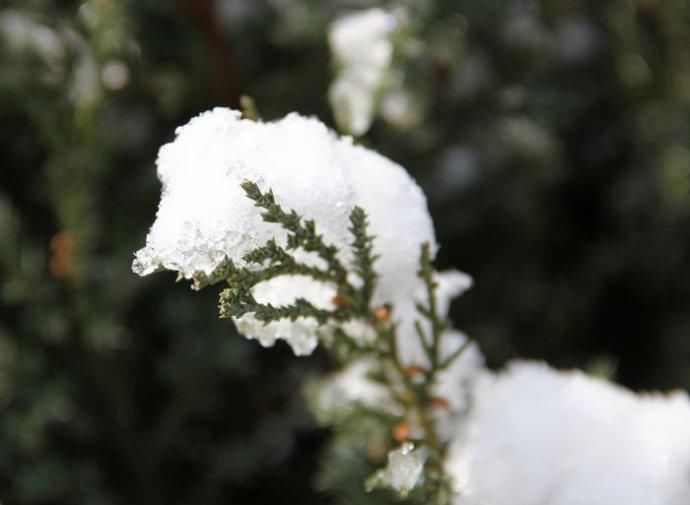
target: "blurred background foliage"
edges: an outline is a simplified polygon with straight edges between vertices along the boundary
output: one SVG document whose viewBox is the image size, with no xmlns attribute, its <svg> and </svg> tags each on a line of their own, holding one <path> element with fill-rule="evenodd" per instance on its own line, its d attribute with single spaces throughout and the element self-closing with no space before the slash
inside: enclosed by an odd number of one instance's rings
<svg viewBox="0 0 690 505">
<path fill-rule="evenodd" d="M 192 294 L 169 273 L 141 279 L 130 272 L 132 253 L 142 244 L 156 208 L 160 188 L 153 165 L 158 146 L 172 138 L 176 126 L 213 105 L 238 106 L 241 93 L 253 96 L 264 119 L 276 118 L 295 110 L 333 123 L 326 96 L 330 79 L 327 25 L 343 12 L 389 3 L 366 0 L 4 0 L 0 10 L 0 500 L 5 504 L 367 503 L 384 500 L 380 495 L 361 495 L 361 480 L 386 451 L 372 446 L 356 453 L 358 433 L 340 433 L 327 448 L 299 393 L 304 378 L 329 366 L 324 356 L 296 360 L 283 344 L 266 351 L 236 335 L 230 325 L 216 319 L 215 292 Z M 410 8 L 410 37 L 418 49 L 399 62 L 416 117 L 403 123 L 378 119 L 363 141 L 407 167 L 427 191 L 441 246 L 439 265 L 464 269 L 475 277 L 476 287 L 453 307 L 454 321 L 480 343 L 492 367 L 514 356 L 544 359 L 557 366 L 585 368 L 636 389 L 690 388 L 690 3 L 685 0 L 401 0 L 393 4 Z M 319 456 L 332 463 L 319 472 Z"/>
</svg>

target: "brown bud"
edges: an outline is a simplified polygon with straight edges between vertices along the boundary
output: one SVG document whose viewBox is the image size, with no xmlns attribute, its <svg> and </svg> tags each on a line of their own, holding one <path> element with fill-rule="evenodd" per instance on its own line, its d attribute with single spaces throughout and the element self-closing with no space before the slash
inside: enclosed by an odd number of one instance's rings
<svg viewBox="0 0 690 505">
<path fill-rule="evenodd" d="M 391 310 L 389 305 L 383 305 L 375 310 L 374 314 L 374 318 L 376 322 L 380 323 L 384 323 L 390 321 Z"/>
<path fill-rule="evenodd" d="M 340 294 L 336 294 L 331 300 L 331 302 L 336 308 L 341 309 L 345 309 L 348 305 L 348 301 L 346 297 Z"/>
<path fill-rule="evenodd" d="M 401 421 L 393 427 L 393 432 L 392 430 L 393 438 L 398 442 L 404 442 L 410 438 L 411 432 L 409 424 L 405 421 Z"/>
<path fill-rule="evenodd" d="M 65 279 L 71 276 L 73 269 L 72 262 L 68 257 L 58 256 L 57 255 L 50 258 L 49 263 L 49 269 L 52 275 L 57 279 Z"/>
<path fill-rule="evenodd" d="M 438 397 L 432 397 L 430 400 L 431 405 L 435 408 L 445 410 L 449 409 L 450 405 L 448 400 L 446 398 Z"/>
<path fill-rule="evenodd" d="M 408 376 L 412 378 L 417 377 L 424 374 L 425 373 L 425 369 L 423 367 L 419 365 L 413 364 L 414 365 L 410 365 L 405 368 L 405 372 Z"/>
<path fill-rule="evenodd" d="M 68 256 L 74 253 L 76 248 L 76 244 L 72 235 L 68 232 L 57 232 L 52 236 L 50 243 L 50 247 L 55 255 Z"/>
<path fill-rule="evenodd" d="M 52 275 L 58 279 L 65 279 L 72 275 L 74 268 L 74 262 L 73 257 L 76 250 L 76 243 L 72 235 L 68 232 L 59 232 L 54 234 L 50 241 L 50 248 L 53 254 L 49 261 L 49 269 Z"/>
</svg>

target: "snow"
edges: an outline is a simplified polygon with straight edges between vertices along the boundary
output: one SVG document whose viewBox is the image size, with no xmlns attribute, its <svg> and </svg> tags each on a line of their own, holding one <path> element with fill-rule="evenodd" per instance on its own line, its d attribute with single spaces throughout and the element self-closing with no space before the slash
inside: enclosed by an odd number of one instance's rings
<svg viewBox="0 0 690 505">
<path fill-rule="evenodd" d="M 378 8 L 350 13 L 335 21 L 330 28 L 329 39 L 330 48 L 339 72 L 329 91 L 329 98 L 334 111 L 336 121 L 342 130 L 356 136 L 364 134 L 370 128 L 377 106 L 377 93 L 383 88 L 391 67 L 393 56 L 393 47 L 391 37 L 397 25 L 396 16 Z"/>
<path fill-rule="evenodd" d="M 340 413 L 347 412 L 357 406 L 362 406 L 387 414 L 402 415 L 400 408 L 386 387 L 369 378 L 379 370 L 378 363 L 372 359 L 363 358 L 351 362 L 345 368 L 322 379 L 312 389 L 313 405 L 323 423 L 330 423 L 337 419 Z M 484 364 L 483 357 L 476 344 L 470 342 L 466 349 L 445 369 L 439 372 L 434 383 L 431 387 L 431 395 L 446 400 L 448 404 L 448 409 L 434 409 L 437 434 L 442 441 L 450 440 L 455 434 L 464 414 L 470 407 L 470 395 L 474 381 L 481 374 Z M 459 348 L 467 343 L 467 336 L 457 330 L 449 330 L 442 335 L 440 350 L 441 359 L 448 357 Z"/>
<path fill-rule="evenodd" d="M 256 319 L 251 313 L 234 319 L 238 330 L 249 339 L 255 339 L 265 347 L 273 346 L 277 339 L 282 339 L 289 342 L 295 354 L 299 356 L 311 354 L 318 344 L 317 331 L 320 327 L 314 319 L 306 318 L 300 318 L 295 321 L 285 319 L 266 323 Z M 291 304 L 297 298 L 303 298 L 311 303 L 316 307 L 322 309 L 332 309 L 330 301 L 336 294 L 335 287 L 314 280 L 306 276 L 286 275 L 260 283 L 252 290 L 252 294 L 257 302 L 265 304 L 270 303 L 277 307 Z"/>
<path fill-rule="evenodd" d="M 609 505 L 613 503 L 631 505 L 684 505 L 690 502 L 690 402 L 686 393 L 670 395 L 638 395 L 610 383 L 589 377 L 580 372 L 559 372 L 540 363 L 516 362 L 501 374 L 484 371 L 473 389 L 473 406 L 467 419 L 461 421 L 458 435 L 451 446 L 446 466 L 459 491 L 456 505 Z"/>
<path fill-rule="evenodd" d="M 397 492 L 401 498 L 405 498 L 414 488 L 422 477 L 424 466 L 428 457 L 428 450 L 424 447 L 416 448 L 414 444 L 410 442 L 406 442 L 396 449 L 392 450 L 388 453 L 388 461 L 386 467 L 379 470 L 367 480 L 366 485 L 367 489 L 371 490 L 382 487 L 389 488 Z"/>
<path fill-rule="evenodd" d="M 369 375 L 376 371 L 377 365 L 373 359 L 360 359 L 349 364 L 338 372 L 313 382 L 311 386 L 311 396 L 315 414 L 322 424 L 330 424 L 336 422 L 341 415 L 347 415 L 355 406 L 359 406 L 396 415 L 402 415 L 400 406 L 391 398 L 389 390 L 382 384 L 369 379 Z"/>
<path fill-rule="evenodd" d="M 416 449 L 414 444 L 407 442 L 397 449 L 392 451 L 388 454 L 388 463 L 383 477 L 383 481 L 404 497 L 415 487 L 421 476 L 427 457 L 426 451 L 422 448 Z"/>
<path fill-rule="evenodd" d="M 414 334 L 410 324 L 414 310 L 414 298 L 421 288 L 417 272 L 421 243 L 430 242 L 434 251 L 436 246 L 432 223 L 422 191 L 401 166 L 370 150 L 354 145 L 349 137 L 339 137 L 315 119 L 292 114 L 276 122 L 258 122 L 240 119 L 240 112 L 218 107 L 197 117 L 178 129 L 175 140 L 160 149 L 157 164 L 158 174 L 163 186 L 157 217 L 146 239 L 146 246 L 136 253 L 132 269 L 141 276 L 163 269 L 175 271 L 190 279 L 197 273 L 210 274 L 226 256 L 241 266 L 243 255 L 273 238 L 285 246 L 286 234 L 278 225 L 263 222 L 259 211 L 239 186 L 247 178 L 264 190 L 273 189 L 277 200 L 286 210 L 293 209 L 308 219 L 313 218 L 326 242 L 339 246 L 341 260 L 347 264 L 350 260 L 349 214 L 356 204 L 365 209 L 370 218 L 370 232 L 376 236 L 374 250 L 380 257 L 375 266 L 380 276 L 374 299 L 375 304 L 391 303 L 395 307 L 393 317 L 408 325 L 404 335 Z M 308 320 L 263 324 L 246 315 L 238 323 L 240 329 L 267 346 L 277 339 L 285 339 L 299 355 L 311 352 L 316 344 L 315 322 Z M 263 302 L 286 304 L 285 291 L 308 298 L 318 306 L 327 307 L 332 298 L 332 286 L 321 286 L 310 280 L 293 279 L 290 283 L 280 281 L 272 287 L 256 286 Z"/>
<path fill-rule="evenodd" d="M 425 367 L 429 366 L 429 361 L 414 329 L 414 321 L 419 320 L 428 337 L 432 334 L 429 322 L 420 315 L 416 308 L 416 304 L 428 305 L 428 296 L 426 288 L 422 283 L 418 283 L 418 287 L 413 297 L 400 301 L 397 307 L 398 319 L 402 323 L 398 330 L 399 338 L 398 350 L 401 361 L 407 365 L 417 365 Z M 443 320 L 447 318 L 452 300 L 471 288 L 473 282 L 471 277 L 464 273 L 454 270 L 435 272 L 434 280 L 437 285 L 435 293 L 437 302 L 437 308 L 438 316 Z M 449 337 L 449 333 L 441 337 L 441 359 L 443 360 L 455 350 L 445 342 Z M 452 335 L 449 340 L 453 340 Z"/>
<path fill-rule="evenodd" d="M 455 270 L 447 270 L 436 274 L 435 282 L 437 283 L 436 294 L 438 301 L 438 312 L 443 317 L 447 316 L 450 306 L 450 302 L 455 298 L 463 294 L 473 286 L 473 279 L 465 273 Z"/>
<path fill-rule="evenodd" d="M 19 10 L 9 9 L 4 9 L 0 14 L 0 37 L 7 45 L 10 50 L 18 52 L 35 52 L 47 66 L 54 70 L 62 70 L 66 50 L 65 43 L 60 34 L 51 28 L 34 20 L 27 14 Z"/>
<path fill-rule="evenodd" d="M 447 368 L 439 372 L 435 382 L 432 387 L 432 394 L 447 401 L 449 408 L 445 410 L 437 410 L 436 415 L 436 428 L 440 439 L 446 441 L 452 438 L 456 431 L 462 415 L 471 407 L 471 392 L 475 381 L 484 367 L 484 357 L 475 342 L 468 342 L 468 337 L 462 332 L 455 330 L 448 330 L 442 336 L 440 348 L 440 355 L 442 360 L 451 355 L 462 346 L 467 345 L 460 355 Z"/>
<path fill-rule="evenodd" d="M 264 347 L 272 347 L 278 339 L 285 340 L 291 347 L 295 355 L 302 356 L 311 354 L 317 346 L 318 340 L 317 335 L 318 325 L 315 320 L 308 318 L 299 318 L 294 321 L 284 319 L 267 323 L 258 320 L 251 314 L 247 314 L 234 319 L 238 331 L 249 339 L 256 340 Z"/>
</svg>

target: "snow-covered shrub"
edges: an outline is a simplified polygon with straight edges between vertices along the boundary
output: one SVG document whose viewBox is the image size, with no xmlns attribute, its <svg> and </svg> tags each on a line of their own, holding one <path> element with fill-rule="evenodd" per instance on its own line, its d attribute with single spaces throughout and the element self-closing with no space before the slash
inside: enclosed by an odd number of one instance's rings
<svg viewBox="0 0 690 505">
<path fill-rule="evenodd" d="M 292 114 L 276 122 L 254 122 L 227 108 L 204 113 L 177 130 L 176 140 L 160 149 L 157 167 L 163 187 L 160 207 L 144 248 L 136 253 L 133 269 L 142 276 L 162 269 L 176 271 L 197 289 L 220 282 L 226 285 L 220 296 L 220 316 L 231 318 L 241 332 L 267 346 L 283 338 L 297 355 L 310 354 L 318 344 L 325 346 L 342 365 L 341 372 L 311 384 L 308 395 L 317 419 L 345 431 L 362 417 L 384 427 L 385 437 L 362 442 L 383 445 L 388 456 L 366 483 L 369 489 L 384 487 L 425 503 L 469 505 L 565 505 L 617 503 L 679 505 L 690 501 L 690 402 L 684 393 L 673 398 L 641 397 L 578 373 L 559 373 L 541 365 L 517 364 L 501 375 L 485 369 L 480 351 L 466 336 L 450 327 L 446 317 L 451 299 L 470 287 L 472 279 L 459 272 L 437 272 L 431 267 L 436 249 L 433 226 L 422 191 L 399 165 L 332 132 L 317 120 Z"/>
</svg>

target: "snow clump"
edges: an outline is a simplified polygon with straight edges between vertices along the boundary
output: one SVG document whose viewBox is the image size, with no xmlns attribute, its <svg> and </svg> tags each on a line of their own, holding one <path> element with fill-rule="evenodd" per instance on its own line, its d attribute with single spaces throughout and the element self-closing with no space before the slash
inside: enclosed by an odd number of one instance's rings
<svg viewBox="0 0 690 505">
<path fill-rule="evenodd" d="M 686 393 L 637 395 L 618 386 L 576 371 L 560 372 L 536 362 L 513 362 L 506 371 L 498 374 L 486 371 L 474 383 L 471 412 L 459 425 L 459 430 L 450 448 L 445 470 L 454 478 L 458 493 L 456 505 L 612 505 L 685 505 L 690 503 L 690 402 Z"/>
<path fill-rule="evenodd" d="M 363 135 L 370 127 L 374 117 L 378 103 L 378 96 L 384 87 L 391 71 L 393 59 L 393 45 L 391 38 L 398 25 L 395 15 L 378 8 L 350 13 L 336 20 L 331 26 L 329 34 L 329 46 L 339 73 L 330 88 L 329 97 L 338 126 L 344 131 L 355 136 Z"/>
<path fill-rule="evenodd" d="M 401 338 L 414 338 L 415 300 L 423 288 L 417 276 L 421 244 L 428 241 L 436 251 L 434 231 L 423 192 L 402 167 L 375 152 L 353 144 L 349 137 L 339 137 L 319 121 L 293 113 L 276 122 L 258 122 L 242 119 L 239 111 L 217 108 L 200 115 L 178 129 L 174 141 L 161 147 L 157 161 L 158 176 L 162 184 L 162 195 L 156 219 L 147 237 L 145 246 L 135 254 L 133 270 L 142 276 L 158 270 L 172 270 L 189 279 L 213 273 L 227 255 L 238 266 L 244 266 L 243 255 L 275 238 L 278 244 L 286 245 L 286 233 L 279 225 L 263 222 L 261 212 L 239 187 L 244 180 L 254 181 L 262 191 L 273 190 L 277 202 L 286 210 L 294 209 L 305 218 L 314 220 L 325 241 L 338 247 L 341 261 L 348 265 L 351 259 L 350 211 L 357 205 L 366 210 L 370 220 L 369 232 L 375 236 L 374 251 L 379 257 L 375 265 L 379 278 L 373 300 L 375 304 L 393 304 L 393 317 L 402 323 Z M 266 324 L 246 315 L 235 320 L 241 331 L 265 345 L 272 345 L 276 339 L 285 339 L 297 354 L 309 354 L 317 344 L 317 322 L 302 318 L 295 321 L 282 320 Z M 300 295 L 318 307 L 331 307 L 335 287 L 294 275 L 258 285 L 253 293 L 259 302 L 283 305 Z M 465 285 L 468 281 L 454 274 L 457 284 Z M 317 263 L 320 258 L 299 258 Z"/>
</svg>

